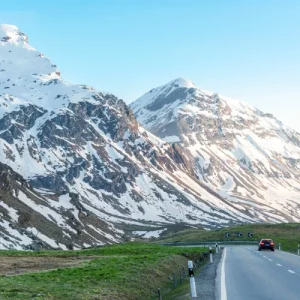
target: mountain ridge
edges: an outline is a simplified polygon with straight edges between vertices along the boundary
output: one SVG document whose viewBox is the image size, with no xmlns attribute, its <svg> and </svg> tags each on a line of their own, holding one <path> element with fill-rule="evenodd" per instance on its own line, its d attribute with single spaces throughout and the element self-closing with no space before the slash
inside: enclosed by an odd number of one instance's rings
<svg viewBox="0 0 300 300">
<path fill-rule="evenodd" d="M 148 130 L 168 142 L 178 145 L 186 155 L 186 159 L 190 161 L 193 169 L 197 177 L 201 182 L 221 196 L 246 206 L 248 210 L 255 211 L 254 206 L 269 203 L 275 207 L 281 206 L 280 211 L 285 212 L 285 219 L 299 218 L 299 212 L 297 206 L 299 202 L 300 134 L 288 127 L 271 115 L 242 102 L 222 97 L 215 93 L 207 92 L 189 84 L 183 84 L 192 81 L 181 79 L 175 79 L 167 84 L 154 88 L 130 104 L 139 122 Z M 269 193 L 277 195 L 275 203 L 272 203 Z M 292 208 L 288 209 L 290 204 L 288 199 L 291 194 Z M 280 185 L 283 190 L 277 190 Z"/>
<path fill-rule="evenodd" d="M 121 100 L 109 93 L 104 94 L 86 85 L 77 85 L 64 81 L 56 65 L 28 44 L 28 38 L 15 27 L 9 27 L 10 31 L 0 35 L 0 54 L 2 58 L 0 62 L 0 162 L 11 167 L 13 171 L 21 175 L 40 197 L 44 197 L 50 210 L 54 209 L 61 224 L 70 222 L 69 218 L 79 220 L 81 234 L 73 236 L 72 246 L 77 247 L 84 247 L 105 242 L 118 242 L 135 236 L 134 231 L 124 232 L 124 228 L 147 226 L 153 232 L 174 224 L 183 223 L 195 226 L 214 227 L 222 225 L 253 221 L 251 215 L 218 195 L 212 193 L 209 187 L 200 184 L 180 147 L 168 143 L 152 134 L 140 125 L 127 105 Z M 62 237 L 63 233 L 53 236 L 50 232 L 48 237 L 39 225 L 33 230 L 43 238 L 48 247 L 69 247 L 69 240 Z M 76 205 L 69 205 L 70 201 L 52 201 L 48 194 L 61 195 L 62 194 L 77 195 Z M 26 198 L 18 198 L 18 201 L 25 202 L 34 210 L 41 209 Z M 0 248 L 7 248 L 10 244 L 4 239 L 0 244 Z M 22 214 L 21 210 L 16 219 L 11 218 L 11 224 L 17 223 Z M 25 247 L 28 243 L 25 239 L 19 242 L 18 247 Z M 10 210 L 9 206 L 0 202 L 4 210 Z M 93 225 L 85 216 L 93 216 Z M 94 224 L 105 224 L 97 228 Z"/>
<path fill-rule="evenodd" d="M 32 235 L 47 248 L 77 248 L 122 241 L 140 236 L 138 228 L 147 228 L 155 236 L 170 226 L 199 226 L 211 228 L 246 222 L 279 222 L 299 219 L 299 191 L 297 187 L 299 182 L 298 135 L 292 131 L 284 130 L 278 132 L 258 128 L 262 119 L 267 118 L 269 127 L 279 126 L 273 118 L 244 106 L 233 108 L 216 94 L 210 94 L 198 89 L 190 80 L 176 79 L 171 85 L 153 89 L 148 98 L 149 105 L 140 121 L 141 115 L 135 110 L 136 117 L 128 106 L 114 95 L 100 92 L 87 85 L 77 85 L 64 81 L 56 65 L 28 44 L 28 38 L 15 27 L 5 27 L 5 34 L 2 26 L 0 30 L 0 150 L 0 163 L 8 166 L 4 170 L 18 174 L 9 179 L 12 183 L 18 175 L 26 181 L 26 190 L 16 193 L 11 191 L 0 203 L 0 208 L 5 220 L 0 221 L 0 248 L 10 248 L 27 249 L 34 241 Z M 281 133 L 283 139 L 290 139 L 288 146 L 282 143 L 282 151 L 287 154 L 278 158 L 271 156 L 271 149 L 257 141 L 257 137 L 274 139 L 276 148 Z M 12 240 L 9 231 L 11 225 L 20 235 L 19 240 Z M 280 200 L 278 193 L 284 194 L 289 190 L 289 199 Z M 256 136 L 244 135 L 251 125 Z M 35 217 L 28 220 L 28 210 Z M 264 175 L 267 180 L 261 180 Z M 162 140 L 171 136 L 169 140 Z"/>
</svg>

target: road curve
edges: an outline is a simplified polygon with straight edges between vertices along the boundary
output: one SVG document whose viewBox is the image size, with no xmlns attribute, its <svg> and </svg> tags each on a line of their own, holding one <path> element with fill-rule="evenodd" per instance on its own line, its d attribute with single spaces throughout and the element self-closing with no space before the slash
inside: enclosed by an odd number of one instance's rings
<svg viewBox="0 0 300 300">
<path fill-rule="evenodd" d="M 218 299 L 223 300 L 261 300 L 286 300 L 300 300 L 300 257 L 280 251 L 257 251 L 257 247 L 249 246 L 234 246 L 232 247 L 226 247 L 223 253 L 223 258 L 219 268 L 218 277 L 217 281 L 219 290 L 219 295 Z M 221 289 L 222 283 L 224 287 Z"/>
</svg>

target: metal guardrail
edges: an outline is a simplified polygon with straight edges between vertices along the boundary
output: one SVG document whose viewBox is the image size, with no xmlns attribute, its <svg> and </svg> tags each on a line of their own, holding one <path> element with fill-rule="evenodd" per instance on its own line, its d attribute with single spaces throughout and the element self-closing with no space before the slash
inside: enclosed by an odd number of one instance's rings
<svg viewBox="0 0 300 300">
<path fill-rule="evenodd" d="M 229 244 L 236 245 L 256 245 L 260 242 L 258 241 L 246 241 L 248 240 L 240 241 L 230 241 L 222 240 L 224 241 L 202 242 L 171 242 L 161 243 L 161 245 L 172 246 L 211 246 L 216 244 L 217 242 L 218 244 L 219 245 L 231 245 Z"/>
</svg>

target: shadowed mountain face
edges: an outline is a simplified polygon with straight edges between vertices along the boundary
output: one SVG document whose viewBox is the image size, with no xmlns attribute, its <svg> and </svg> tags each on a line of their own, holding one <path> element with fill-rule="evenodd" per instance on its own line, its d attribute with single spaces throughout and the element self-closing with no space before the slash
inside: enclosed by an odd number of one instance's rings
<svg viewBox="0 0 300 300">
<path fill-rule="evenodd" d="M 134 102 L 130 105 L 138 121 L 150 132 L 178 147 L 184 155 L 184 160 L 189 162 L 190 166 L 201 185 L 205 187 L 242 211 L 249 213 L 254 219 L 262 221 L 300 221 L 300 134 L 284 125 L 274 117 L 244 103 L 221 97 L 215 94 L 198 89 L 192 82 L 184 79 L 177 79 L 163 86 L 153 89 Z"/>
<path fill-rule="evenodd" d="M 98 244 L 111 243 L 118 241 L 121 237 L 117 230 L 109 224 L 101 220 L 92 212 L 84 208 L 80 202 L 77 194 L 64 192 L 59 194 L 49 193 L 43 196 L 37 192 L 18 174 L 6 165 L 0 163 L 0 249 L 31 249 L 33 250 L 55 248 L 67 249 L 80 248 L 90 245 Z"/>
</svg>

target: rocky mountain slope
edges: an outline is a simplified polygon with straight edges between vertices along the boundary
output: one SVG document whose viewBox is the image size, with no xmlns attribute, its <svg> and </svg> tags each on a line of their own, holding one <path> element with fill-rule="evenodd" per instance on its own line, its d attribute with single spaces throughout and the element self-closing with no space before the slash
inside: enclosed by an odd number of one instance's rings
<svg viewBox="0 0 300 300">
<path fill-rule="evenodd" d="M 78 198 L 77 194 L 64 192 L 57 194 L 52 193 L 42 196 L 37 192 L 18 174 L 6 165 L 0 163 L 0 249 L 24 249 L 33 250 L 54 248 L 67 249 L 81 248 L 87 246 L 117 242 L 120 238 L 120 232 L 109 224 L 101 220 L 94 214 L 83 207 Z"/>
<path fill-rule="evenodd" d="M 205 186 L 230 204 L 250 214 L 254 220 L 267 221 L 299 221 L 300 215 L 300 134 L 284 125 L 273 116 L 241 102 L 222 97 L 216 94 L 201 90 L 194 85 L 191 81 L 180 78 L 160 87 L 154 88 L 130 105 L 140 123 L 153 134 L 178 147 L 184 155 L 184 159 L 188 162 L 201 185 Z"/>
<path fill-rule="evenodd" d="M 71 241 L 76 247 L 123 240 L 124 229 L 141 226 L 154 229 L 177 223 L 201 224 L 208 227 L 223 224 L 260 220 L 259 216 L 254 216 L 242 206 L 227 200 L 202 182 L 195 176 L 193 167 L 182 153 L 182 149 L 176 145 L 171 145 L 156 137 L 139 125 L 131 111 L 123 101 L 110 94 L 103 94 L 86 85 L 75 85 L 63 80 L 57 67 L 41 53 L 30 46 L 26 35 L 20 32 L 14 25 L 0 25 L 0 161 L 22 176 L 33 188 L 34 195 L 28 192 L 31 202 L 11 192 L 9 197 L 0 201 L 1 210 L 7 221 L 20 230 L 20 218 L 26 218 L 24 211 L 30 209 L 32 217 L 36 213 L 41 220 L 53 223 L 60 227 L 73 221 L 81 226 L 80 233 L 84 232 L 85 238 L 71 230 L 62 232 L 57 229 L 55 234 L 35 222 L 21 223 L 22 230 L 30 228 L 49 246 L 54 247 L 53 243 L 63 244 L 66 248 Z M 7 226 L 0 220 L 1 235 L 7 237 Z M 267 207 L 273 219 L 282 220 L 274 209 Z M 0 247 L 10 247 L 12 243 L 3 239 L 0 243 Z M 20 201 L 26 204 L 26 209 L 20 208 L 12 201 Z M 19 247 L 27 246 L 29 242 L 25 238 L 19 242 Z M 13 217 L 8 211 L 18 210 Z M 56 215 L 55 221 L 49 216 Z M 70 234 L 69 239 L 63 236 Z"/>
</svg>

